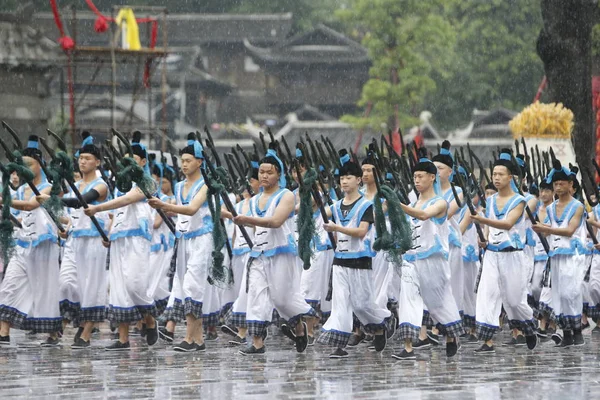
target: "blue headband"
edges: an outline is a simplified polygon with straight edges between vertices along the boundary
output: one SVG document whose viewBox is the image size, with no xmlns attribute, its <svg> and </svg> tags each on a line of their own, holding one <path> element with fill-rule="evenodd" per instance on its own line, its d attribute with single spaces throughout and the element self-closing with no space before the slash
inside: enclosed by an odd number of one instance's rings
<svg viewBox="0 0 600 400">
<path fill-rule="evenodd" d="M 525 167 L 525 161 L 522 159 L 518 157 L 516 157 L 517 163 L 520 167 Z"/>
<path fill-rule="evenodd" d="M 386 175 L 386 179 L 389 180 L 393 180 L 393 174 L 389 172 L 387 172 Z"/>
<path fill-rule="evenodd" d="M 81 148 L 87 145 L 92 145 L 94 144 L 94 140 L 93 136 L 89 135 L 91 136 L 86 137 L 82 142 Z"/>
<path fill-rule="evenodd" d="M 442 148 L 441 147 L 439 155 L 440 154 L 441 155 L 449 155 L 453 160 L 453 157 L 449 149 Z"/>
<path fill-rule="evenodd" d="M 39 149 L 39 143 L 40 142 L 36 141 L 29 140 L 27 143 L 27 148 Z"/>
<path fill-rule="evenodd" d="M 323 165 L 319 165 L 319 171 L 321 172 L 325 171 L 325 167 Z"/>
<path fill-rule="evenodd" d="M 259 167 L 259 162 L 255 161 L 251 161 L 250 163 L 252 168 L 254 169 L 258 169 Z"/>
<path fill-rule="evenodd" d="M 287 186 L 284 172 L 285 170 L 282 162 L 277 155 L 277 153 L 272 149 L 268 149 L 265 155 L 265 157 L 273 157 L 278 163 L 280 167 L 280 172 L 279 185 L 281 188 L 285 188 Z"/>
<path fill-rule="evenodd" d="M 566 174 L 567 177 L 571 175 L 575 175 L 574 173 L 565 167 L 563 166 L 560 171 L 553 168 L 548 175 L 546 179 L 546 183 L 548 184 L 552 183 L 552 178 L 554 175 L 556 173 L 561 171 Z"/>
<path fill-rule="evenodd" d="M 512 156 L 508 153 L 500 153 L 499 158 L 501 160 L 512 161 Z"/>
<path fill-rule="evenodd" d="M 439 176 L 440 175 L 436 172 L 435 176 L 435 180 L 433 185 L 434 191 L 435 194 L 439 196 L 441 193 L 441 186 Z M 420 158 L 418 163 L 423 163 L 427 162 L 432 163 L 431 159 L 425 158 Z"/>
<path fill-rule="evenodd" d="M 350 161 L 350 156 L 349 154 L 345 154 L 344 156 L 340 158 L 340 162 L 342 166 L 346 163 Z"/>
<path fill-rule="evenodd" d="M 194 157 L 200 159 L 204 159 L 203 152 L 203 147 L 199 141 L 195 140 L 188 140 L 187 143 L 188 146 L 193 146 L 194 152 Z"/>
<path fill-rule="evenodd" d="M 303 157 L 303 153 L 302 153 L 301 149 L 297 148 L 296 149 L 295 154 L 297 159 L 298 158 Z"/>
</svg>

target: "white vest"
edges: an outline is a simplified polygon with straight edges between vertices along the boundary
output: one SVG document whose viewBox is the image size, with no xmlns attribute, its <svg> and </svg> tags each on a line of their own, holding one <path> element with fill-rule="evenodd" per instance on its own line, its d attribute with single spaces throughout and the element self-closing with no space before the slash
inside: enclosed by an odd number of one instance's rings
<svg viewBox="0 0 600 400">
<path fill-rule="evenodd" d="M 297 248 L 294 233 L 294 214 L 293 210 L 284 223 L 278 228 L 267 228 L 256 226 L 254 234 L 254 245 L 250 255 L 253 257 L 258 257 L 263 254 L 266 257 L 271 257 L 280 254 L 289 253 L 295 255 L 297 254 Z M 250 199 L 250 209 L 253 217 L 264 218 L 273 216 L 275 212 L 276 208 L 284 194 L 291 193 L 288 189 L 281 188 L 269 198 L 265 207 L 262 211 L 259 207 L 259 200 L 262 196 L 264 191 Z"/>
<path fill-rule="evenodd" d="M 499 229 L 489 226 L 488 245 L 486 250 L 498 252 L 511 247 L 516 250 L 523 250 L 526 238 L 526 227 L 524 222 L 525 218 L 522 214 L 517 222 L 508 230 Z M 504 220 L 510 212 L 517 206 L 525 201 L 524 197 L 516 194 L 507 201 L 502 210 L 498 210 L 496 203 L 498 195 L 497 193 L 489 198 L 486 211 L 486 217 L 495 220 Z"/>
<path fill-rule="evenodd" d="M 156 252 L 163 251 L 165 252 L 169 249 L 174 247 L 175 240 L 175 236 L 170 230 L 164 220 L 158 228 L 153 230 L 152 237 L 151 252 Z M 163 202 L 167 202 L 175 197 L 173 196 L 168 196 L 162 193 L 158 196 Z M 157 215 L 157 210 L 152 209 L 152 223 L 153 225 Z"/>
<path fill-rule="evenodd" d="M 449 231 L 448 239 L 449 245 L 455 247 L 462 247 L 461 240 L 462 242 L 462 237 L 459 224 L 459 213 L 467 208 L 465 204 L 463 204 L 463 207 L 452 217 L 448 220 L 448 233 Z M 453 192 L 451 188 L 444 193 L 444 201 L 445 199 L 450 208 L 451 203 L 455 201 L 455 197 Z M 459 195 L 463 193 L 462 188 L 456 186 L 456 191 Z"/>
<path fill-rule="evenodd" d="M 369 225 L 369 231 L 364 239 L 347 235 L 340 232 L 336 232 L 337 241 L 337 245 L 334 256 L 339 259 L 351 259 L 365 257 L 373 257 L 377 254 L 372 249 L 372 245 L 371 241 L 372 237 L 371 231 L 374 229 Z M 331 206 L 332 210 L 332 214 L 336 223 L 346 227 L 358 228 L 364 213 L 373 203 L 362 197 L 357 201 L 352 209 L 348 213 L 344 218 L 341 210 L 341 206 L 343 199 L 337 201 Z"/>
<path fill-rule="evenodd" d="M 201 206 L 197 212 L 193 216 L 178 214 L 176 228 L 176 234 L 178 238 L 190 239 L 199 236 L 212 232 L 213 228 L 213 223 L 207 200 Z M 204 180 L 201 178 L 193 184 L 185 198 L 183 196 L 183 189 L 187 179 L 176 184 L 175 189 L 175 195 L 178 205 L 188 205 L 204 185 Z M 215 207 L 220 207 L 220 204 L 216 204 Z"/>
<path fill-rule="evenodd" d="M 572 255 L 586 253 L 585 245 L 587 238 L 587 231 L 585 225 L 585 211 L 579 225 L 572 237 L 554 235 L 550 235 L 548 240 L 550 245 L 550 256 L 561 255 Z M 551 205 L 547 207 L 547 211 L 550 225 L 554 228 L 567 228 L 576 211 L 584 205 L 573 197 L 563 210 L 562 215 L 558 216 L 556 210 L 557 199 Z"/>
<path fill-rule="evenodd" d="M 98 237 L 101 235 L 91 221 L 91 218 L 85 215 L 83 207 L 75 209 L 69 209 L 72 222 L 71 230 L 71 234 L 73 238 L 84 237 Z M 99 224 L 105 232 L 110 224 L 109 213 L 107 212 L 100 212 L 95 214 L 96 219 L 98 220 Z M 108 187 L 106 183 L 101 178 L 97 178 L 86 186 L 83 191 L 80 191 L 81 195 L 83 196 L 95 187 L 101 185 Z M 96 205 L 106 202 L 109 196 L 107 192 L 107 199 L 100 201 L 96 200 L 89 204 Z M 74 183 L 78 190 L 82 182 L 81 180 Z M 74 193 L 70 192 L 68 197 L 74 197 Z"/>
<path fill-rule="evenodd" d="M 479 261 L 479 255 L 478 234 L 475 225 L 472 221 L 467 228 L 462 236 L 461 254 L 464 262 L 475 262 Z M 457 213 L 459 221 L 459 226 L 465 216 L 469 211 L 467 207 L 462 209 Z"/>
<path fill-rule="evenodd" d="M 442 255 L 446 260 L 448 257 L 448 240 L 447 217 L 447 212 L 443 217 L 427 219 L 423 221 L 406 215 L 411 225 L 412 233 L 412 240 L 413 246 L 404 254 L 404 261 L 412 262 L 428 258 L 434 255 Z M 444 198 L 435 196 L 423 204 L 421 208 L 423 210 L 438 201 Z M 414 207 L 416 202 L 411 205 Z"/>
<path fill-rule="evenodd" d="M 113 221 L 110 234 L 110 241 L 125 237 L 142 237 L 151 242 L 153 226 L 151 222 L 151 209 L 145 198 L 141 201 L 113 210 Z M 115 198 L 125 195 L 116 189 L 115 189 Z M 135 190 L 135 183 L 131 190 Z"/>
<path fill-rule="evenodd" d="M 17 229 L 13 232 L 16 245 L 27 248 L 36 246 L 45 241 L 57 241 L 57 230 L 56 226 L 48 216 L 45 210 L 41 206 L 31 211 L 20 211 L 19 215 L 22 219 L 22 229 Z M 23 185 L 17 190 L 16 199 L 24 201 L 28 200 L 35 195 L 33 193 L 25 200 L 25 189 L 30 187 L 27 185 Z M 36 186 L 39 191 L 51 186 L 49 182 L 45 180 Z"/>
</svg>

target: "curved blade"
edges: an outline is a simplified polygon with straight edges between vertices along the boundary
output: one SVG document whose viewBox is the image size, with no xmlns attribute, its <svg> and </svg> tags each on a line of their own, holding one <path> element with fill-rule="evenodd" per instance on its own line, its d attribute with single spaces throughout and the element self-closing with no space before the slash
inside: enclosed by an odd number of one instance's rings
<svg viewBox="0 0 600 400">
<path fill-rule="evenodd" d="M 17 133 L 4 121 L 2 121 L 2 124 L 5 129 L 13 138 L 15 142 L 19 148 L 19 150 L 22 150 L 24 148 L 22 143 Z"/>
<path fill-rule="evenodd" d="M 119 132 L 116 129 L 112 128 L 111 127 L 111 132 L 124 144 L 127 150 L 130 157 L 133 157 L 133 153 L 131 145 L 129 141 Z"/>
<path fill-rule="evenodd" d="M 54 138 L 57 143 L 57 145 L 62 151 L 67 152 L 66 144 L 60 136 L 51 130 L 50 129 L 46 129 L 46 130 L 49 135 L 50 136 Z"/>
<path fill-rule="evenodd" d="M 47 143 L 46 139 L 40 137 L 39 140 L 42 145 L 49 155 L 50 155 L 51 159 L 54 159 L 55 157 L 55 152 Z"/>
</svg>

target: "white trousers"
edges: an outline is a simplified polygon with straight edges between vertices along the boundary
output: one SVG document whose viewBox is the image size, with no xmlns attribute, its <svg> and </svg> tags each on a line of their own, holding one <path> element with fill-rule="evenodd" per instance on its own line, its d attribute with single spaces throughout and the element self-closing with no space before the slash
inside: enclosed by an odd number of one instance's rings
<svg viewBox="0 0 600 400">
<path fill-rule="evenodd" d="M 508 252 L 500 252 L 486 251 L 483 260 L 482 274 L 476 300 L 476 327 L 478 337 L 482 340 L 491 340 L 494 334 L 499 328 L 499 317 L 503 306 L 511 323 L 521 329 L 525 335 L 532 335 L 536 326 L 533 316 L 533 311 L 527 302 L 529 269 L 525 266 L 526 258 L 522 251 Z"/>
<path fill-rule="evenodd" d="M 59 308 L 59 267 L 58 263 L 59 247 L 55 242 L 45 241 L 34 247 L 24 248 L 17 245 L 11 259 L 6 268 L 4 279 L 0 287 L 0 320 L 8 322 L 15 328 L 32 329 L 42 333 L 57 332 L 61 327 L 62 321 Z"/>
<path fill-rule="evenodd" d="M 60 270 L 59 285 L 62 303 L 77 304 L 76 315 L 72 319 L 77 322 L 102 322 L 105 318 L 105 308 L 107 297 L 108 275 L 106 268 L 107 249 L 102 244 L 101 237 L 81 237 L 68 240 L 64 248 L 64 255 Z"/>
<path fill-rule="evenodd" d="M 166 251 L 162 248 L 158 251 L 150 253 L 150 280 L 149 284 L 148 295 L 154 299 L 158 307 L 159 303 L 164 309 L 170 295 L 169 286 L 169 277 L 167 276 L 173 254 L 173 248 L 168 248 Z"/>
<path fill-rule="evenodd" d="M 314 257 L 311 261 L 311 267 L 307 270 L 302 269 L 300 285 L 302 295 L 307 303 L 314 307 L 314 306 L 321 305 L 321 311 L 329 288 L 329 283 L 331 267 L 333 260 L 333 251 L 330 250 L 315 252 Z M 328 311 L 331 309 L 329 304 Z"/>
<path fill-rule="evenodd" d="M 551 272 L 552 298 L 552 304 L 554 313 L 558 319 L 559 326 L 564 330 L 581 329 L 581 316 L 583 307 L 582 286 L 586 272 L 586 256 L 582 255 L 557 255 L 552 257 Z"/>
<path fill-rule="evenodd" d="M 464 304 L 463 305 L 464 287 L 464 270 L 462 254 L 462 248 L 450 245 L 448 261 L 450 266 L 450 282 L 452 293 L 460 314 L 463 312 Z"/>
<path fill-rule="evenodd" d="M 388 292 L 393 279 L 393 272 L 394 274 L 393 265 L 387 259 L 388 253 L 384 251 L 379 251 L 372 261 L 373 275 L 374 280 L 375 300 L 378 306 L 382 308 L 387 308 L 387 304 L 389 299 Z"/>
<path fill-rule="evenodd" d="M 296 255 L 285 253 L 269 257 L 261 256 L 253 260 L 249 267 L 248 278 L 247 315 L 248 332 L 252 336 L 261 336 L 270 322 L 272 317 L 273 305 L 283 319 L 288 320 L 290 325 L 294 326 L 303 315 L 315 315 L 314 310 L 305 301 L 300 291 L 300 268 L 296 262 Z"/>
<path fill-rule="evenodd" d="M 463 319 L 465 323 L 469 325 L 469 327 L 474 327 L 476 311 L 476 302 L 477 294 L 475 288 L 478 272 L 479 274 L 480 262 L 478 261 L 473 262 L 471 261 L 467 262 L 463 260 L 464 276 L 463 301 Z"/>
</svg>

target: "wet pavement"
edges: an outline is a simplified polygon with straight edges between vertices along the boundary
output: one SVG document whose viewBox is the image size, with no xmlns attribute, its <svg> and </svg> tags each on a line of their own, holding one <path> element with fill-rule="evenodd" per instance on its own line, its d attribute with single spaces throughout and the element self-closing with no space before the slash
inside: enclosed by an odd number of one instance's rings
<svg viewBox="0 0 600 400">
<path fill-rule="evenodd" d="M 497 345 L 496 355 L 478 356 L 473 354 L 474 345 L 463 345 L 457 357 L 447 360 L 443 346 L 419 351 L 417 362 L 399 362 L 390 357 L 393 349 L 399 349 L 399 343 L 392 340 L 382 354 L 370 352 L 365 344 L 349 351 L 350 359 L 332 360 L 327 357 L 331 349 L 321 346 L 309 347 L 306 354 L 297 354 L 288 339 L 271 329 L 267 345 L 267 354 L 250 358 L 237 354 L 237 348 L 227 345 L 227 338 L 222 334 L 217 341 L 207 342 L 206 353 L 177 353 L 162 342 L 149 349 L 141 337 L 131 337 L 132 349 L 128 352 L 105 352 L 103 347 L 111 342 L 110 332 L 103 325 L 101 334 L 93 336 L 91 349 L 73 350 L 69 347 L 75 330 L 67 329 L 60 348 L 41 348 L 37 345 L 46 337 L 42 335 L 31 336 L 19 331 L 12 331 L 11 347 L 0 347 L 0 399 L 24 398 L 65 399 L 75 398 L 96 399 L 106 398 L 119 399 L 153 398 L 164 399 L 210 399 L 285 398 L 382 399 L 387 398 L 447 400 L 452 399 L 571 399 L 600 397 L 600 335 L 586 333 L 586 346 L 567 349 L 555 349 L 552 340 L 542 344 L 531 353 L 526 347 L 512 347 Z M 497 343 L 505 342 L 508 337 L 504 332 Z M 181 339 L 183 330 L 179 327 L 176 333 Z"/>
</svg>

